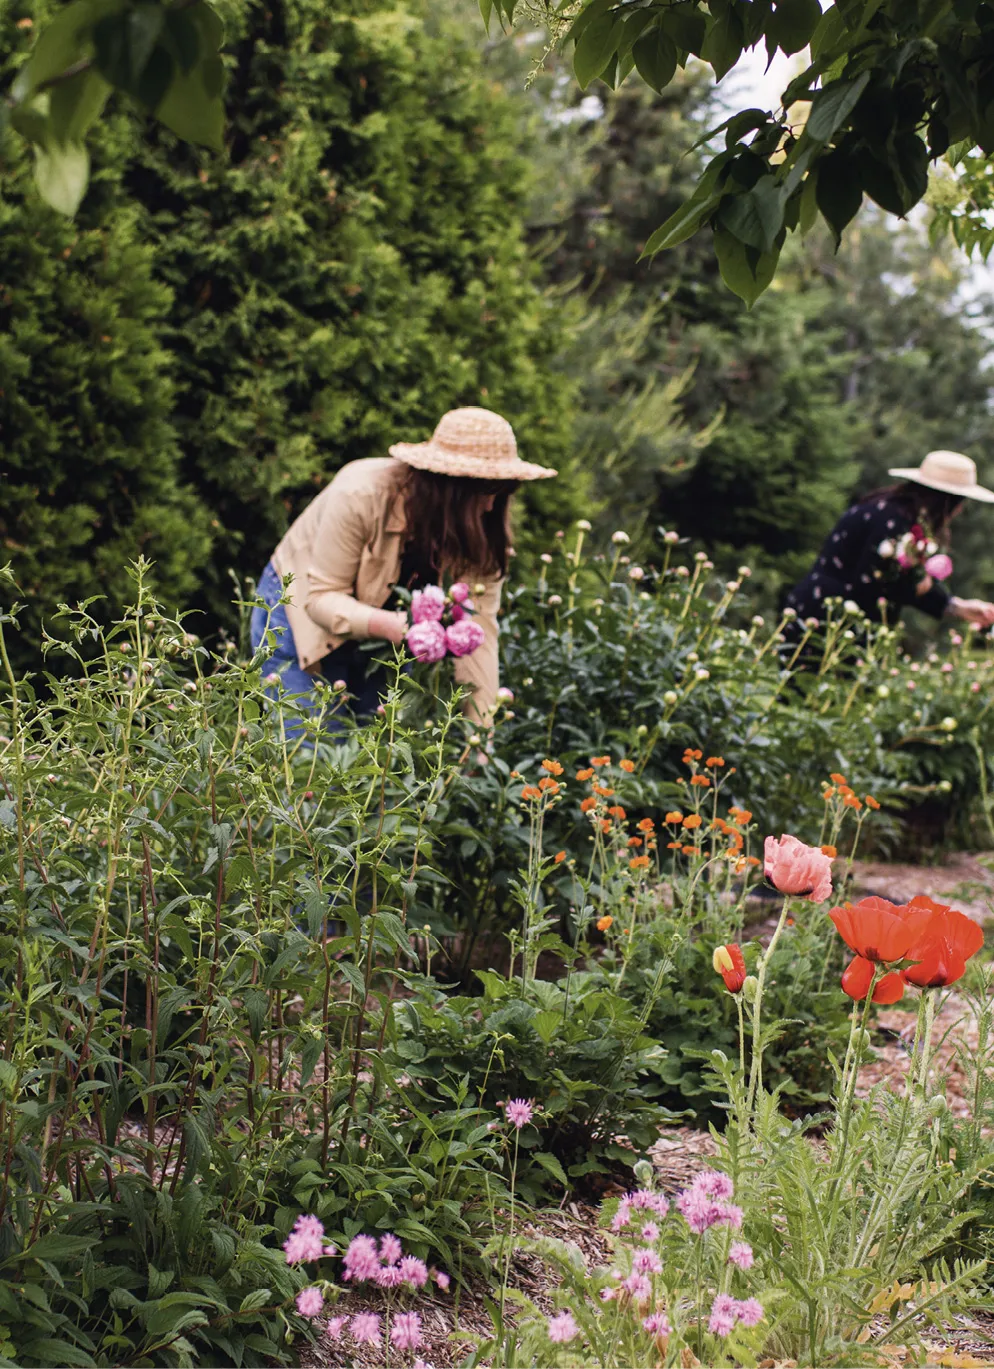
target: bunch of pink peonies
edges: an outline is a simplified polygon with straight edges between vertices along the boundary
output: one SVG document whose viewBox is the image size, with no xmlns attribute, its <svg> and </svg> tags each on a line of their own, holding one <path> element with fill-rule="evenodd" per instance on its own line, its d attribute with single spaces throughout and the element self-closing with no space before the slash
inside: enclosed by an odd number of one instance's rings
<svg viewBox="0 0 994 1369">
<path fill-rule="evenodd" d="M 465 582 L 456 582 L 447 593 L 439 586 L 433 585 L 414 591 L 411 601 L 412 625 L 406 635 L 406 646 L 419 661 L 433 664 L 448 656 L 459 657 L 471 654 L 484 642 L 484 630 L 470 615 L 473 609 L 469 587 Z"/>
</svg>

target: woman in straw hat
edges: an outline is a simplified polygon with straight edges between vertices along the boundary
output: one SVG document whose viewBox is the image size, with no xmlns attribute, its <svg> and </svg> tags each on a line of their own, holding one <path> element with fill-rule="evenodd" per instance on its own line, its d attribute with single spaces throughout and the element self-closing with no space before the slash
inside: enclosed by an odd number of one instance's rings
<svg viewBox="0 0 994 1369">
<path fill-rule="evenodd" d="M 838 599 L 855 602 L 871 621 L 896 622 L 904 606 L 912 605 L 937 618 L 955 617 L 982 627 L 994 624 L 994 605 L 981 600 L 964 600 L 950 594 L 942 582 L 953 570 L 948 550 L 951 523 L 968 499 L 994 504 L 994 493 L 978 484 L 975 464 L 970 458 L 954 452 L 934 451 L 927 455 L 919 468 L 892 468 L 888 473 L 900 482 L 871 493 L 847 510 L 827 539 L 811 572 L 787 594 L 786 605 L 796 611 L 800 623 L 824 620 L 827 600 Z"/>
<path fill-rule="evenodd" d="M 498 683 L 497 616 L 509 552 L 509 503 L 520 482 L 552 477 L 557 471 L 520 460 L 511 424 L 497 414 L 482 408 L 460 408 L 444 414 L 429 442 L 393 444 L 389 457 L 358 460 L 345 466 L 291 525 L 262 574 L 257 591 L 266 606 L 253 609 L 250 639 L 257 650 L 269 629 L 278 637 L 268 665 L 271 694 L 300 695 L 300 704 L 309 711 L 315 709 L 314 679 L 317 674 L 347 690 L 356 714 L 367 717 L 376 707 L 386 679 L 382 670 L 370 669 L 370 655 L 358 649 L 361 641 L 375 638 L 392 645 L 403 644 L 410 622 L 394 591 L 465 578 L 474 587 L 472 606 L 485 638 L 477 650 L 454 660 L 455 681 L 469 687 L 467 710 L 476 721 L 486 722 L 495 706 Z M 292 736 L 302 729 L 291 722 L 286 729 Z"/>
</svg>

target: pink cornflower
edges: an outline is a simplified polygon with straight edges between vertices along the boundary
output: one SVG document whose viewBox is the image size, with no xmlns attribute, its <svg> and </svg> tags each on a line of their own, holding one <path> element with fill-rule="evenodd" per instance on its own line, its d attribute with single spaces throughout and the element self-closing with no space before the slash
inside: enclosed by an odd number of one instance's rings
<svg viewBox="0 0 994 1369">
<path fill-rule="evenodd" d="M 451 1281 L 449 1275 L 443 1271 L 435 1271 L 434 1277 L 436 1283 L 440 1290 L 444 1291 L 448 1291 Z"/>
<path fill-rule="evenodd" d="M 735 1241 L 730 1246 L 728 1257 L 728 1261 L 743 1270 L 747 1270 L 752 1266 L 754 1259 L 752 1247 L 747 1242 Z"/>
<path fill-rule="evenodd" d="M 705 1170 L 694 1179 L 692 1186 L 699 1189 L 712 1199 L 731 1198 L 734 1193 L 734 1186 L 730 1177 L 723 1173 L 715 1170 Z"/>
<path fill-rule="evenodd" d="M 316 1287 L 308 1287 L 298 1293 L 295 1301 L 298 1312 L 303 1316 L 310 1319 L 319 1316 L 322 1310 L 324 1299 L 321 1290 Z"/>
<path fill-rule="evenodd" d="M 551 1341 L 555 1343 L 567 1343 L 576 1337 L 579 1333 L 579 1328 L 571 1312 L 566 1310 L 549 1319 L 548 1324 L 548 1334 Z"/>
<path fill-rule="evenodd" d="M 669 1336 L 671 1329 L 666 1313 L 658 1312 L 645 1317 L 642 1324 L 644 1330 L 658 1337 Z"/>
<path fill-rule="evenodd" d="M 718 1294 L 714 1300 L 709 1319 L 708 1328 L 711 1333 L 720 1337 L 727 1336 L 734 1327 L 738 1312 L 738 1302 L 728 1294 Z"/>
<path fill-rule="evenodd" d="M 357 1343 L 379 1344 L 380 1340 L 380 1316 L 367 1310 L 352 1317 L 350 1328 L 352 1336 Z"/>
<path fill-rule="evenodd" d="M 676 1199 L 676 1206 L 685 1219 L 690 1229 L 696 1234 L 701 1234 L 714 1224 L 714 1211 L 715 1205 L 701 1190 L 691 1187 L 681 1192 Z"/>
<path fill-rule="evenodd" d="M 421 1331 L 421 1320 L 418 1314 L 414 1312 L 395 1314 L 390 1331 L 390 1340 L 401 1350 L 413 1349 L 420 1345 L 422 1340 Z"/>
<path fill-rule="evenodd" d="M 664 1195 L 645 1189 L 641 1189 L 627 1195 L 626 1200 L 634 1210 L 645 1211 L 651 1211 L 661 1218 L 666 1216 L 669 1208 L 668 1202 Z"/>
<path fill-rule="evenodd" d="M 662 1272 L 662 1263 L 656 1252 L 650 1248 L 644 1248 L 636 1251 L 633 1257 L 632 1264 L 633 1270 L 645 1274 L 657 1274 Z"/>
<path fill-rule="evenodd" d="M 605 1287 L 600 1290 L 599 1295 L 601 1301 L 606 1302 L 614 1300 L 616 1296 L 616 1290 L 609 1287 Z"/>
<path fill-rule="evenodd" d="M 611 1221 L 610 1228 L 612 1232 L 617 1233 L 621 1231 L 624 1227 L 628 1225 L 631 1219 L 631 1207 L 627 1198 L 621 1200 L 614 1216 Z"/>
<path fill-rule="evenodd" d="M 738 1302 L 736 1310 L 738 1319 L 745 1327 L 754 1327 L 763 1319 L 764 1309 L 758 1299 L 752 1298 Z"/>
<path fill-rule="evenodd" d="M 641 1230 L 640 1234 L 642 1239 L 648 1243 L 654 1242 L 658 1240 L 660 1233 L 659 1228 L 654 1222 L 648 1222 Z"/>
<path fill-rule="evenodd" d="M 346 1280 L 361 1281 L 376 1278 L 381 1267 L 375 1240 L 368 1235 L 360 1235 L 353 1238 L 346 1251 L 344 1258 L 344 1272 L 343 1276 Z"/>
<path fill-rule="evenodd" d="M 652 1291 L 650 1281 L 642 1273 L 633 1273 L 621 1282 L 621 1289 L 629 1295 L 636 1302 L 646 1301 L 650 1296 Z"/>
<path fill-rule="evenodd" d="M 399 1270 L 402 1280 L 415 1288 L 422 1288 L 428 1282 L 428 1270 L 424 1261 L 414 1256 L 406 1256 L 400 1261 Z"/>
<path fill-rule="evenodd" d="M 388 1265 L 396 1264 L 401 1258 L 403 1253 L 401 1242 L 393 1233 L 388 1233 L 379 1240 L 379 1256 Z"/>
<path fill-rule="evenodd" d="M 508 1121 L 512 1123 L 519 1130 L 532 1120 L 533 1110 L 531 1102 L 521 1099 L 514 1099 L 507 1103 L 505 1109 L 505 1115 Z"/>
<path fill-rule="evenodd" d="M 347 1320 L 347 1316 L 337 1316 L 329 1319 L 326 1325 L 326 1333 L 332 1341 L 336 1341 L 340 1340 L 343 1328 Z"/>
<path fill-rule="evenodd" d="M 726 1202 L 720 1202 L 715 1204 L 714 1224 L 722 1224 L 727 1225 L 737 1230 L 741 1228 L 743 1220 L 743 1212 L 740 1206 Z"/>
</svg>

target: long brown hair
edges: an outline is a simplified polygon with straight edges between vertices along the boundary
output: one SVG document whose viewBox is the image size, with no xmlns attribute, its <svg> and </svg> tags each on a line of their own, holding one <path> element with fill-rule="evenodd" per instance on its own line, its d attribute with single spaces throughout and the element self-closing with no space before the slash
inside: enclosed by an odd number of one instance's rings
<svg viewBox="0 0 994 1369">
<path fill-rule="evenodd" d="M 858 502 L 863 504 L 882 499 L 895 503 L 912 519 L 924 518 L 932 535 L 938 539 L 948 540 L 952 517 L 964 501 L 961 496 L 933 489 L 908 480 L 880 488 L 865 495 Z"/>
<path fill-rule="evenodd" d="M 506 576 L 511 540 L 510 501 L 520 482 L 450 476 L 410 467 L 402 477 L 409 547 L 424 566 L 435 574 L 459 575 L 472 573 L 487 577 Z M 495 497 L 492 509 L 485 509 L 485 498 L 492 493 Z"/>
</svg>

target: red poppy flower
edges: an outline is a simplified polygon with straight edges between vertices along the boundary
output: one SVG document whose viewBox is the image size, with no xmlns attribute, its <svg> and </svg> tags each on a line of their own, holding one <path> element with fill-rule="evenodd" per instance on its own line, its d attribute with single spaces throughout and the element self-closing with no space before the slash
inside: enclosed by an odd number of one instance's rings
<svg viewBox="0 0 994 1369">
<path fill-rule="evenodd" d="M 832 908 L 829 915 L 846 944 L 859 956 L 870 962 L 891 962 L 903 960 L 919 932 L 921 919 L 907 916 L 908 909 L 875 896 L 871 896 L 850 907 Z"/>
<path fill-rule="evenodd" d="M 736 944 L 727 944 L 716 948 L 713 954 L 713 967 L 722 977 L 727 988 L 733 993 L 739 993 L 746 978 L 746 966 L 741 948 Z"/>
<path fill-rule="evenodd" d="M 982 947 L 984 940 L 983 928 L 950 906 L 938 904 L 924 894 L 913 898 L 908 906 L 909 913 L 917 914 L 916 923 L 918 933 L 907 952 L 907 958 L 918 962 L 903 972 L 906 981 L 923 988 L 944 987 L 957 981 L 964 974 L 967 960 Z"/>
<path fill-rule="evenodd" d="M 873 962 L 856 955 L 847 967 L 842 976 L 841 985 L 845 993 L 856 1001 L 865 1002 L 872 981 L 875 968 Z M 904 979 L 899 972 L 892 972 L 883 976 L 878 982 L 873 992 L 872 1001 L 879 1004 L 890 1004 L 899 1001 L 903 995 L 905 986 Z"/>
</svg>

